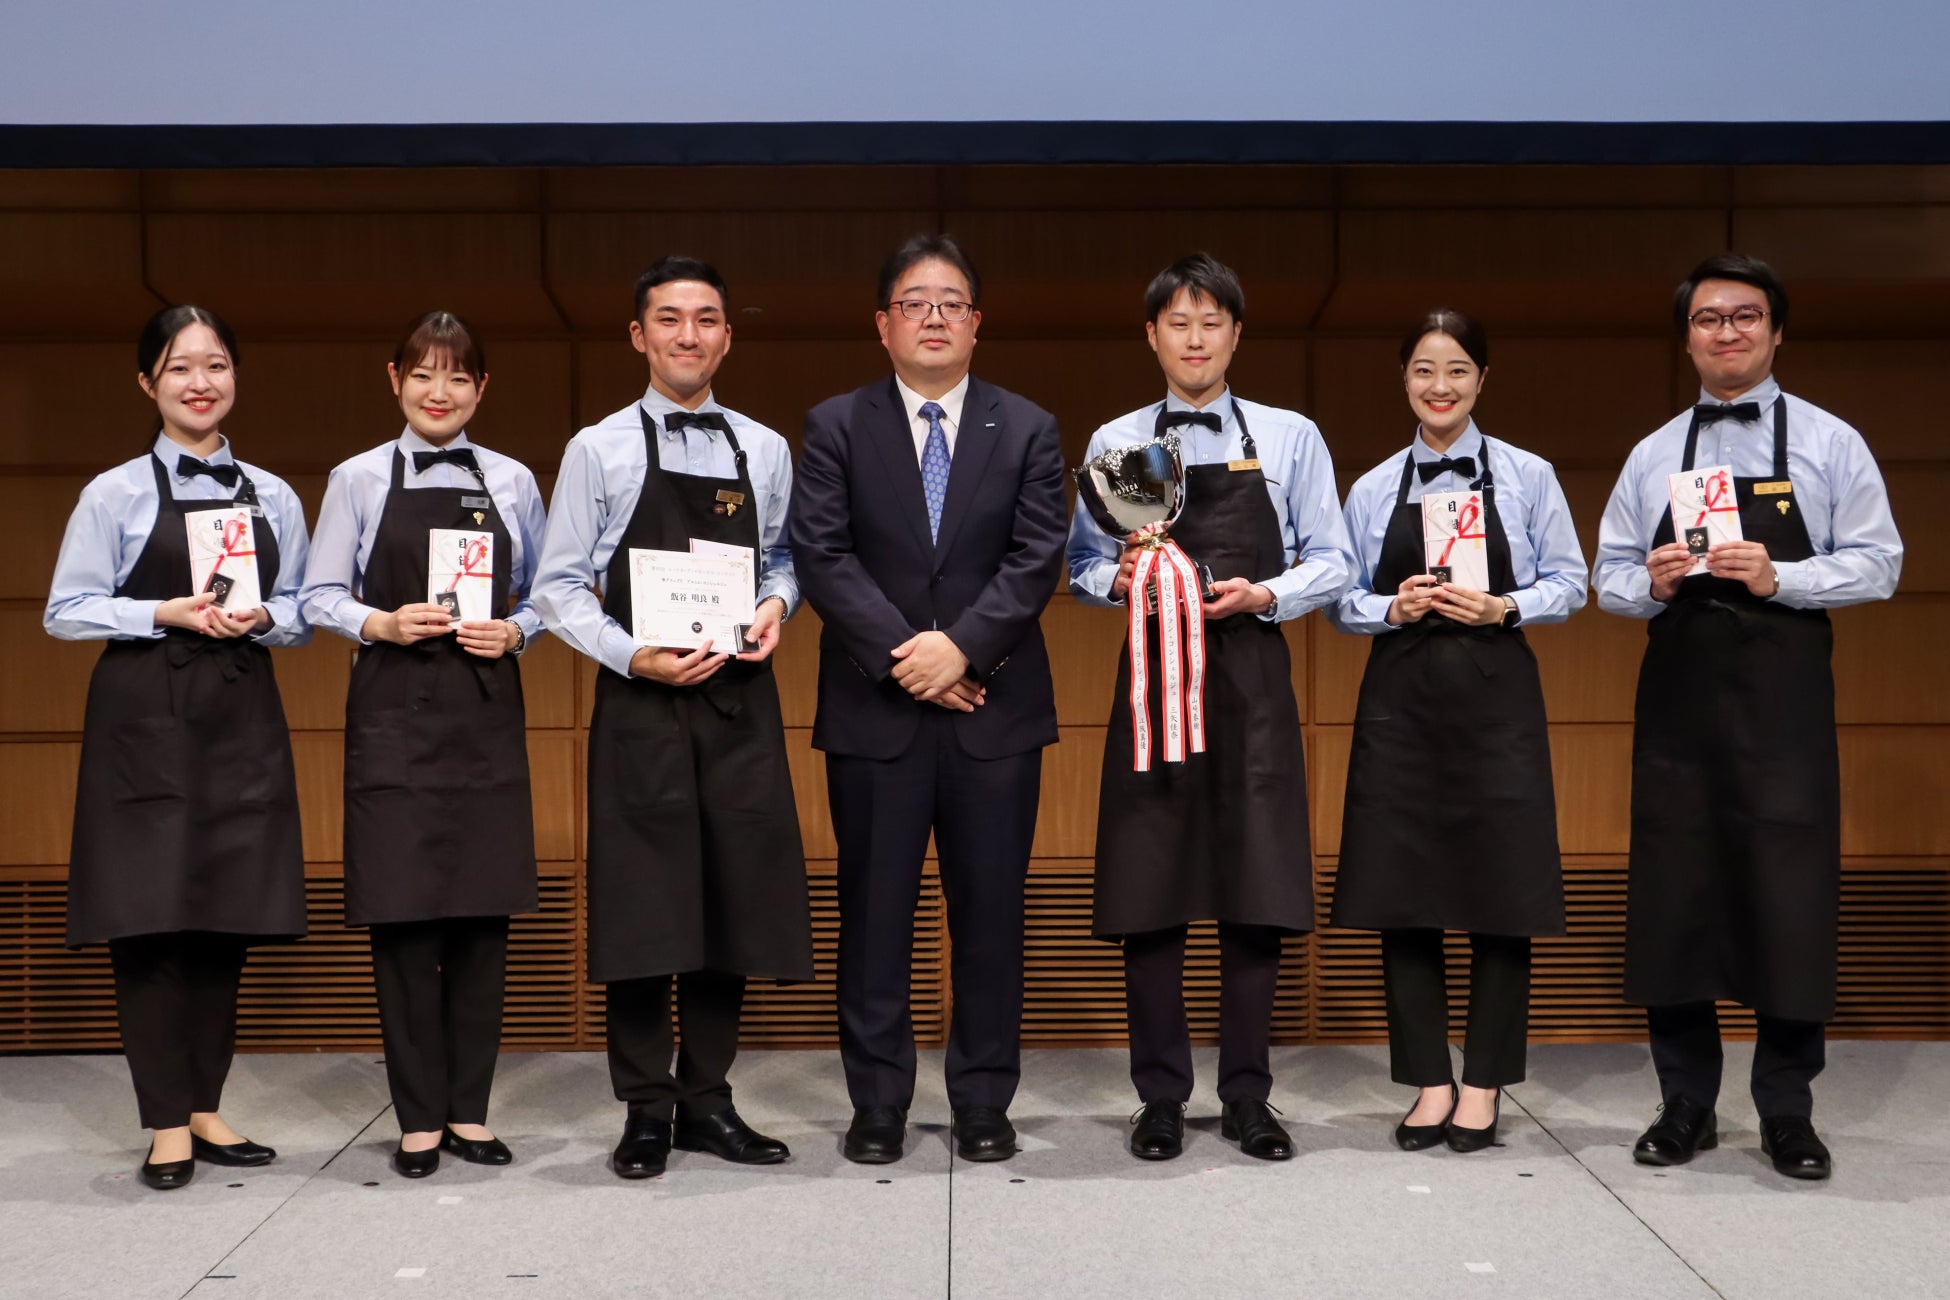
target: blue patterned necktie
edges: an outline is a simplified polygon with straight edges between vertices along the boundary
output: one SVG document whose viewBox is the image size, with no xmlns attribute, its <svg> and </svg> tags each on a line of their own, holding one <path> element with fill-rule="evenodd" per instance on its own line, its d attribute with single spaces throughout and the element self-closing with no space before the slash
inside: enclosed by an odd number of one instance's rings
<svg viewBox="0 0 1950 1300">
<path fill-rule="evenodd" d="M 950 456 L 945 432 L 941 423 L 946 411 L 937 403 L 930 401 L 919 406 L 919 414 L 928 420 L 929 428 L 921 463 L 921 471 L 932 540 L 938 541 L 938 537 L 950 468 Z"/>
</svg>

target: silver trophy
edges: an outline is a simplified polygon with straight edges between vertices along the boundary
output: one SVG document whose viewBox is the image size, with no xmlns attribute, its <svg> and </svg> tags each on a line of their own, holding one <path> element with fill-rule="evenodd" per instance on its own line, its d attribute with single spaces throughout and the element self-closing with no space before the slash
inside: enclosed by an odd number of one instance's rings
<svg viewBox="0 0 1950 1300">
<path fill-rule="evenodd" d="M 1098 526 L 1122 544 L 1129 535 L 1154 524 L 1163 528 L 1147 537 L 1146 544 L 1160 546 L 1186 504 L 1186 478 L 1177 434 L 1169 430 L 1155 440 L 1130 447 L 1107 450 L 1075 470 L 1080 501 Z M 1211 571 L 1193 557 L 1205 593 L 1209 594 L 1212 584 Z"/>
</svg>

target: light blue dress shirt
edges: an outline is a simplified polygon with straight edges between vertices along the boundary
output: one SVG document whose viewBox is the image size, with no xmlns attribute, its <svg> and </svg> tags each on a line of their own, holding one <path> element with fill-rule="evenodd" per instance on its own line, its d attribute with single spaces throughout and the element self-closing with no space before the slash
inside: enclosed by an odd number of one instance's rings
<svg viewBox="0 0 1950 1300">
<path fill-rule="evenodd" d="M 1775 561 L 1780 587 L 1773 599 L 1792 608 L 1830 608 L 1890 597 L 1897 585 L 1903 553 L 1880 471 L 1859 432 L 1827 412 L 1782 392 L 1772 376 L 1735 400 L 1760 404 L 1760 419 L 1750 422 L 1723 419 L 1699 431 L 1694 468 L 1728 464 L 1736 477 L 1773 479 L 1774 404 L 1786 399 L 1789 469 L 1795 503 L 1816 555 L 1805 561 Z M 1680 472 L 1691 412 L 1683 412 L 1639 443 L 1629 456 L 1602 518 L 1593 580 L 1602 610 L 1640 619 L 1653 617 L 1666 607 L 1652 597 L 1645 562 L 1660 522 L 1670 511 L 1668 474 Z M 1701 402 L 1717 401 L 1702 390 Z"/>
<path fill-rule="evenodd" d="M 414 468 L 413 453 L 438 450 L 409 427 L 396 439 L 343 462 L 330 473 L 301 598 L 306 619 L 365 645 L 362 633 L 367 618 L 379 611 L 358 598 L 390 489 L 394 450 L 405 457 L 402 487 L 480 490 L 480 481 L 464 467 L 445 462 L 431 465 L 423 474 Z M 504 526 L 509 530 L 511 556 L 495 558 L 496 564 L 506 564 L 510 591 L 519 597 L 513 612 L 504 617 L 521 627 L 525 650 L 545 629 L 528 593 L 545 526 L 545 511 L 537 481 L 527 468 L 511 458 L 471 443 L 464 430 L 446 446 L 472 450 Z"/>
<path fill-rule="evenodd" d="M 637 646 L 630 632 L 604 611 L 597 593 L 639 498 L 647 468 L 639 407 L 656 421 L 660 466 L 667 472 L 728 479 L 736 475 L 735 455 L 720 432 L 691 426 L 674 433 L 665 430 L 665 415 L 683 409 L 651 388 L 641 400 L 580 431 L 567 445 L 560 465 L 532 597 L 549 628 L 581 652 L 626 677 Z M 793 479 L 790 449 L 783 436 L 708 399 L 697 410 L 725 415 L 746 455 L 760 534 L 758 601 L 777 596 L 784 604 L 787 618 L 798 608 L 799 596 L 785 524 Z"/>
<path fill-rule="evenodd" d="M 1290 620 L 1332 602 L 1350 582 L 1355 560 L 1340 510 L 1332 460 L 1316 425 L 1294 411 L 1241 401 L 1284 543 L 1287 569 L 1259 583 L 1274 594 L 1274 605 L 1257 616 L 1268 622 Z M 1117 572 L 1122 539 L 1106 534 L 1080 505 L 1074 512 L 1067 547 L 1071 591 L 1081 600 L 1093 605 L 1122 606 L 1108 597 Z M 1225 463 L 1244 458 L 1243 441 L 1229 389 L 1203 409 L 1221 414 L 1222 426 L 1218 433 L 1193 425 L 1179 426 L 1182 459 L 1187 466 Z M 1153 440 L 1160 405 L 1151 404 L 1098 428 L 1088 443 L 1086 461 L 1110 449 L 1140 445 Z M 1168 411 L 1198 410 L 1172 394 L 1163 405 Z"/>
<path fill-rule="evenodd" d="M 129 577 L 155 526 L 159 505 L 149 454 L 131 460 L 94 478 L 83 490 L 64 534 L 43 619 L 47 633 L 68 640 L 160 638 L 164 633 L 153 622 L 158 601 L 116 597 L 113 593 Z M 286 482 L 253 464 L 234 460 L 227 437 L 208 461 L 212 465 L 236 464 L 255 484 L 258 502 L 279 546 L 279 575 L 273 591 L 266 593 L 263 605 L 273 621 L 271 629 L 251 636 L 266 647 L 295 647 L 308 643 L 311 633 L 297 602 L 306 569 L 308 536 L 301 503 Z M 205 475 L 180 476 L 174 471 L 186 449 L 160 432 L 150 454 L 162 458 L 173 500 L 218 503 L 229 500 L 237 490 Z"/>
<path fill-rule="evenodd" d="M 1362 476 L 1349 491 L 1343 514 L 1357 550 L 1358 579 L 1329 611 L 1330 620 L 1343 632 L 1366 635 L 1397 631 L 1385 618 L 1396 593 L 1372 590 L 1386 532 L 1395 508 L 1405 456 L 1412 455 L 1418 464 L 1467 455 L 1481 473 L 1487 445 L 1497 513 L 1509 545 L 1515 589 L 1509 593 L 1524 624 L 1560 623 L 1587 603 L 1586 567 L 1566 499 L 1550 463 L 1533 454 L 1482 434 L 1473 420 L 1446 453 L 1433 450 L 1419 434 L 1411 444 Z M 1425 492 L 1465 492 L 1470 482 L 1450 470 L 1425 484 L 1419 471 L 1411 474 L 1406 501 L 1418 504 Z"/>
</svg>

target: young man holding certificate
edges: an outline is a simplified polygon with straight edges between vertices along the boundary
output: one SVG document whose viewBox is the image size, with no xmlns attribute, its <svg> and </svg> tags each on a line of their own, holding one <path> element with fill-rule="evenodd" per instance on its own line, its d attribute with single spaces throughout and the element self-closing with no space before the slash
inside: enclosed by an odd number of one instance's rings
<svg viewBox="0 0 1950 1300">
<path fill-rule="evenodd" d="M 1714 1001 L 1733 1000 L 1756 1010 L 1758 1032 L 1751 1081 L 1765 1153 L 1790 1178 L 1826 1179 L 1831 1156 L 1811 1125 L 1811 1082 L 1824 1066 L 1824 1025 L 1835 1009 L 1840 871 L 1838 767 L 1828 608 L 1887 598 L 1895 590 L 1903 554 L 1879 471 L 1860 434 L 1833 416 L 1782 391 L 1770 372 L 1787 321 L 1788 295 L 1772 268 L 1749 257 L 1720 254 L 1701 263 L 1674 296 L 1674 324 L 1701 379 L 1700 403 L 1647 437 L 1631 453 L 1603 517 L 1594 582 L 1602 609 L 1651 621 L 1636 702 L 1625 999 L 1644 1006 L 1664 1105 L 1634 1150 L 1639 1163 L 1675 1166 L 1716 1145 L 1722 1050 Z"/>
<path fill-rule="evenodd" d="M 770 656 L 799 597 L 784 526 L 793 477 L 789 449 L 779 434 L 716 404 L 710 385 L 731 344 L 724 279 L 706 262 L 667 256 L 639 277 L 630 336 L 648 363 L 649 387 L 642 399 L 577 434 L 564 451 L 534 596 L 551 630 L 600 663 L 588 753 L 588 957 L 591 978 L 607 983 L 608 1058 L 615 1094 L 628 1105 L 627 1127 L 610 1163 L 619 1178 L 661 1175 L 672 1145 L 748 1164 L 777 1163 L 789 1156 L 785 1144 L 753 1132 L 734 1111 L 729 1083 L 746 978 L 811 979 L 813 956 L 804 860 Z M 682 1047 L 673 1066 L 672 983 Z"/>
</svg>

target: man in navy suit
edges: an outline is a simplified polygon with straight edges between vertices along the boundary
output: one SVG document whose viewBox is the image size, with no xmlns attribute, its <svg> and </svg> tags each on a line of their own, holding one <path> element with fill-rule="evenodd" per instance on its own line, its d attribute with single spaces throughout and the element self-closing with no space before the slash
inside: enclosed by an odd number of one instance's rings
<svg viewBox="0 0 1950 1300">
<path fill-rule="evenodd" d="M 824 622 L 814 745 L 826 753 L 830 807 L 837 840 L 841 924 L 838 989 L 841 1052 L 855 1113 L 843 1150 L 857 1163 L 888 1163 L 901 1157 L 917 1068 L 909 993 L 914 915 L 930 832 L 934 835 L 952 945 L 953 1012 L 945 1072 L 958 1152 L 966 1160 L 1002 1160 L 1015 1153 L 1017 1137 L 1005 1114 L 1019 1081 L 1025 884 L 1038 803 L 1042 748 L 1058 738 L 1051 676 L 1038 619 L 1061 578 L 1067 518 L 1066 477 L 1054 417 L 1025 400 L 969 375 L 980 320 L 978 273 L 951 237 L 921 234 L 894 252 L 880 270 L 876 321 L 895 374 L 810 411 L 789 520 L 800 586 Z"/>
</svg>

